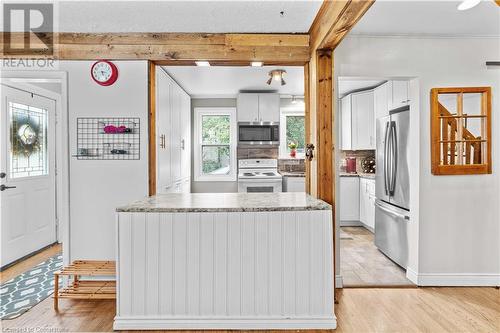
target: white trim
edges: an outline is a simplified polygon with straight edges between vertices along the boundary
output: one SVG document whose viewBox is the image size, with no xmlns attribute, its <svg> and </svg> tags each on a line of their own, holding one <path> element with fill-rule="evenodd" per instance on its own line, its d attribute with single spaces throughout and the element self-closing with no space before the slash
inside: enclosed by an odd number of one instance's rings
<svg viewBox="0 0 500 333">
<path fill-rule="evenodd" d="M 418 274 L 416 271 L 409 267 L 407 267 L 406 272 L 406 278 L 416 285 L 418 285 Z"/>
<path fill-rule="evenodd" d="M 346 37 L 347 39 L 354 38 L 381 38 L 385 39 L 389 38 L 398 39 L 498 39 L 500 36 L 498 35 L 478 35 L 456 34 L 403 34 L 380 34 L 358 33 L 351 33 Z"/>
<path fill-rule="evenodd" d="M 68 265 L 70 258 L 70 246 L 69 241 L 70 237 L 69 196 L 69 157 L 68 134 L 68 106 L 67 89 L 68 80 L 66 71 L 36 70 L 31 71 L 22 70 L 16 71 L 2 70 L 0 73 L 1 82 L 8 85 L 25 86 L 29 86 L 33 92 L 56 100 L 56 112 L 57 116 L 56 133 L 56 164 L 58 173 L 56 179 L 56 212 L 58 220 L 58 233 L 57 237 L 58 241 L 63 243 L 63 263 Z M 54 92 L 29 84 L 29 82 L 41 82 L 39 81 L 50 82 L 61 82 L 61 95 Z"/>
<path fill-rule="evenodd" d="M 409 267 L 407 270 L 407 278 L 411 281 L 419 286 L 495 286 L 500 286 L 500 274 L 490 273 L 418 273 Z"/>
<path fill-rule="evenodd" d="M 335 280 L 335 287 L 336 289 L 343 288 L 343 279 L 342 275 L 336 275 Z"/>
<path fill-rule="evenodd" d="M 226 318 L 206 318 L 202 319 L 190 317 L 174 317 L 168 318 L 136 317 L 116 316 L 114 319 L 113 330 L 135 330 L 139 329 L 152 330 L 157 330 L 166 329 L 170 330 L 181 329 L 193 329 L 198 330 L 202 329 L 223 330 L 253 330 L 276 329 L 335 329 L 337 326 L 336 316 L 332 315 L 331 317 L 311 318 L 268 318 L 264 317 Z"/>
<path fill-rule="evenodd" d="M 237 171 L 237 153 L 236 149 L 237 139 L 237 129 L 236 108 L 232 107 L 194 107 L 194 142 L 193 146 L 194 150 L 194 181 L 236 181 Z M 229 175 L 203 175 L 201 168 L 201 138 L 200 134 L 201 128 L 201 117 L 204 115 L 230 115 L 230 153 L 231 167 Z"/>
</svg>

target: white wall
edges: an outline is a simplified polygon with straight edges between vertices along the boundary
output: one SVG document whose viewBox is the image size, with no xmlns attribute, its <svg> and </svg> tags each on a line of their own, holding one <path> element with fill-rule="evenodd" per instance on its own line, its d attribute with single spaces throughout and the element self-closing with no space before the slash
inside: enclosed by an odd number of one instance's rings
<svg viewBox="0 0 500 333">
<path fill-rule="evenodd" d="M 139 117 L 141 134 L 140 160 L 121 160 L 79 160 L 70 156 L 70 259 L 96 259 L 103 260 L 115 258 L 115 207 L 141 198 L 147 195 L 148 181 L 148 155 L 147 151 L 148 125 L 148 95 L 147 84 L 148 74 L 146 61 L 116 61 L 120 76 L 114 85 L 106 87 L 98 86 L 90 76 L 91 61 L 62 61 L 59 68 L 68 72 L 69 155 L 76 155 L 76 125 L 78 117 Z"/>
<path fill-rule="evenodd" d="M 500 40 L 493 38 L 447 38 L 349 37 L 343 41 L 335 51 L 335 76 L 390 77 L 417 77 L 419 82 L 420 126 L 419 168 L 419 227 L 418 266 L 412 267 L 418 275 L 419 284 L 448 285 L 455 284 L 500 285 L 500 187 L 499 164 L 500 144 L 499 140 L 500 124 L 498 114 L 494 111 L 499 109 L 500 69 L 486 67 L 484 62 L 500 59 Z M 491 86 L 493 91 L 492 106 L 493 175 L 448 176 L 431 176 L 430 153 L 430 89 L 436 87 L 450 87 L 455 86 Z"/>
</svg>

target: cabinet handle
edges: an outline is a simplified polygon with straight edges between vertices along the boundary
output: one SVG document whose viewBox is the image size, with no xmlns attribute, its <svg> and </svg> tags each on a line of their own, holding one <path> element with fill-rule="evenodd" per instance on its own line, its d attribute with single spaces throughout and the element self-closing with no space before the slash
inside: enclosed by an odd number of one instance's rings
<svg viewBox="0 0 500 333">
<path fill-rule="evenodd" d="M 185 140 L 183 139 L 181 139 L 181 149 L 184 150 L 185 150 Z"/>
</svg>

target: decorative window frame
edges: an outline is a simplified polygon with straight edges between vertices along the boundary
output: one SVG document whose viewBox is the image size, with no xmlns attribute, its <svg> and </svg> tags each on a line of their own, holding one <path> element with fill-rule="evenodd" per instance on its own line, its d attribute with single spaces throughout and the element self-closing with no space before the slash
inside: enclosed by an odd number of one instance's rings
<svg viewBox="0 0 500 333">
<path fill-rule="evenodd" d="M 435 88 L 431 89 L 430 97 L 431 107 L 431 171 L 433 175 L 457 175 L 488 174 L 492 174 L 492 158 L 491 154 L 492 148 L 491 135 L 491 87 L 454 87 L 452 88 Z M 482 119 L 481 128 L 481 136 L 473 139 L 468 139 L 460 138 L 456 139 L 454 133 L 452 137 L 441 137 L 444 132 L 444 122 L 446 118 L 453 119 L 457 119 L 458 124 L 450 124 L 459 128 L 458 134 L 462 132 L 462 121 L 472 117 Z M 463 94 L 473 93 L 481 94 L 481 115 L 463 115 Z M 439 94 L 455 94 L 458 96 L 457 101 L 457 115 L 442 115 L 442 106 L 439 102 Z M 458 161 L 455 161 L 455 155 L 442 161 L 443 146 L 448 143 L 452 144 L 456 142 L 458 149 L 457 157 Z M 471 157 L 471 145 L 475 148 L 474 143 L 480 146 L 479 151 L 485 151 L 476 158 L 481 159 L 481 163 L 474 163 L 475 156 Z M 452 129 L 450 133 L 454 132 Z"/>
<path fill-rule="evenodd" d="M 237 129 L 236 108 L 220 107 L 196 107 L 194 111 L 194 181 L 210 181 L 208 182 L 217 181 L 221 182 L 232 181 L 236 181 L 237 171 Z M 230 135 L 231 139 L 229 144 L 230 148 L 231 172 L 227 175 L 207 175 L 202 173 L 202 150 L 201 133 L 202 127 L 201 120 L 204 115 L 228 115 L 230 118 Z"/>
</svg>

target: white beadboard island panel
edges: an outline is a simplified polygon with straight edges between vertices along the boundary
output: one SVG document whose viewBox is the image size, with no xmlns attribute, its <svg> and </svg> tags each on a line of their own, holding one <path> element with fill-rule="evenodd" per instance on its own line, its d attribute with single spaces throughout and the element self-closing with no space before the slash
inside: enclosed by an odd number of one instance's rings
<svg viewBox="0 0 500 333">
<path fill-rule="evenodd" d="M 176 211 L 118 211 L 117 216 L 117 271 L 118 284 L 117 312 L 114 323 L 114 330 L 139 329 L 328 329 L 336 328 L 333 293 L 333 260 L 332 213 L 331 209 L 285 210 L 267 207 L 266 210 L 244 211 L 207 211 L 180 209 Z"/>
</svg>

